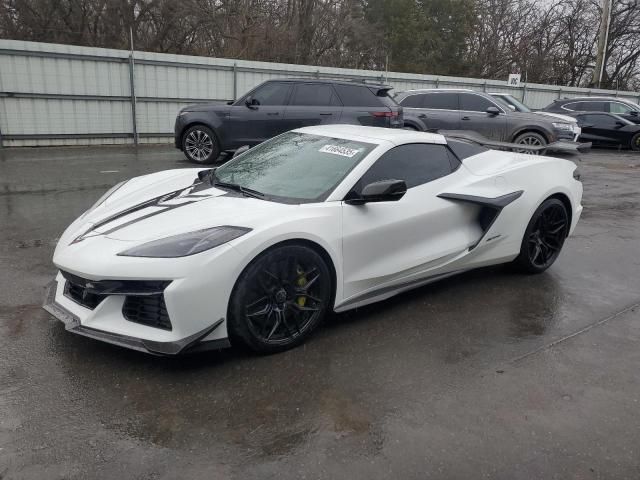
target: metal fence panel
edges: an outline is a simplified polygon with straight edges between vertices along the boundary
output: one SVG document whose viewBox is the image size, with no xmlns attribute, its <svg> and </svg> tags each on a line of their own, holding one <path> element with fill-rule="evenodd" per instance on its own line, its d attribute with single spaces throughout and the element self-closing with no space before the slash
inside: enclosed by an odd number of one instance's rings
<svg viewBox="0 0 640 480">
<path fill-rule="evenodd" d="M 85 145 L 133 142 L 137 130 L 139 143 L 171 142 L 173 125 L 177 111 L 190 103 L 208 101 L 222 102 L 237 98 L 265 80 L 279 78 L 328 78 L 376 80 L 391 84 L 396 91 L 420 88 L 467 88 L 481 91 L 510 93 L 534 108 L 542 108 L 557 98 L 590 95 L 618 96 L 638 102 L 640 94 L 636 92 L 620 92 L 531 84 L 511 87 L 504 81 L 312 66 L 141 52 L 134 52 L 133 84 L 136 100 L 134 125 L 133 112 L 130 51 L 7 40 L 0 40 L 0 146 L 65 145 Z"/>
</svg>

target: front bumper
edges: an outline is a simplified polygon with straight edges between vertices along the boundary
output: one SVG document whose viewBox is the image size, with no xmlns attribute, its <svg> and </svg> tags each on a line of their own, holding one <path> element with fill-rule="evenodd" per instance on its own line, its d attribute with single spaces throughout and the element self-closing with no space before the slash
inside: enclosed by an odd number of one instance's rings
<svg viewBox="0 0 640 480">
<path fill-rule="evenodd" d="M 174 340 L 163 341 L 140 337 L 119 332 L 114 328 L 110 331 L 88 325 L 116 325 L 127 322 L 122 313 L 113 308 L 114 304 L 122 306 L 125 297 L 114 295 L 104 300 L 94 309 L 87 308 L 75 302 L 65 294 L 65 279 L 60 273 L 47 287 L 43 308 L 58 320 L 63 321 L 66 331 L 115 345 L 151 354 L 171 356 L 194 351 L 223 348 L 230 346 L 227 336 L 210 340 L 207 338 L 216 337 L 216 330 L 224 324 L 224 318 L 221 318 L 205 328 L 190 335 Z M 135 328 L 150 329 L 142 325 L 132 324 L 132 332 Z"/>
</svg>

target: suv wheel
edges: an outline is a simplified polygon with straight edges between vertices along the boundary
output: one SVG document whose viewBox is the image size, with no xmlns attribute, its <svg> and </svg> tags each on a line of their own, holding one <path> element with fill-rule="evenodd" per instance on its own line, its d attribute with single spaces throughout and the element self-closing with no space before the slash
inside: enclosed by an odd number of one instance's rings
<svg viewBox="0 0 640 480">
<path fill-rule="evenodd" d="M 633 137 L 630 145 L 632 150 L 636 151 L 640 151 L 640 133 L 638 133 L 633 136 Z"/>
<path fill-rule="evenodd" d="M 215 136 L 211 129 L 203 125 L 195 125 L 186 130 L 182 138 L 182 148 L 185 155 L 189 160 L 196 163 L 205 164 L 213 163 L 218 157 L 220 153 L 220 149 Z"/>
<path fill-rule="evenodd" d="M 541 135 L 535 132 L 524 132 L 516 137 L 513 143 L 531 146 L 546 146 L 547 142 L 545 138 Z M 535 155 L 543 155 L 545 152 L 545 150 L 536 151 L 520 150 L 515 150 L 520 153 Z"/>
</svg>

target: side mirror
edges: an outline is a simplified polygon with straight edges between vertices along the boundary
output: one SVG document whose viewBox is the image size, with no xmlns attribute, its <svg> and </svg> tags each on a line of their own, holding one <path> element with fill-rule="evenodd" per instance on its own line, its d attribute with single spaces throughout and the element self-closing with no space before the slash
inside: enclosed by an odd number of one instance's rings
<svg viewBox="0 0 640 480">
<path fill-rule="evenodd" d="M 390 179 L 371 183 L 366 185 L 362 190 L 361 194 L 345 200 L 347 204 L 356 205 L 360 205 L 372 202 L 377 202 L 398 201 L 403 197 L 407 190 L 406 182 L 402 180 Z"/>
<path fill-rule="evenodd" d="M 487 113 L 490 115 L 498 115 L 500 114 L 500 110 L 496 107 L 495 106 L 491 106 L 486 109 L 486 113 Z"/>
<path fill-rule="evenodd" d="M 616 124 L 616 128 L 620 128 L 626 125 L 624 124 L 626 123 L 624 123 L 620 121 L 616 121 L 615 126 Z"/>
<path fill-rule="evenodd" d="M 634 111 L 630 111 L 629 113 L 631 116 L 638 117 L 640 114 L 638 111 L 632 110 Z"/>
<path fill-rule="evenodd" d="M 256 109 L 257 107 L 260 103 L 256 98 L 255 100 L 252 96 L 248 96 L 245 100 L 245 104 L 248 108 L 252 109 Z"/>
<path fill-rule="evenodd" d="M 228 105 L 233 105 L 234 101 L 235 100 L 230 100 L 225 103 Z"/>
</svg>

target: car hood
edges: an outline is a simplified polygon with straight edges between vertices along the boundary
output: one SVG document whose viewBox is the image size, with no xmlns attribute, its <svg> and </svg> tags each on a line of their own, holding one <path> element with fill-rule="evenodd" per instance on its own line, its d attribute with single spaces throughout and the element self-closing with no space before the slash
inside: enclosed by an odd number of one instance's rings
<svg viewBox="0 0 640 480">
<path fill-rule="evenodd" d="M 281 216 L 298 206 L 267 201 L 243 196 L 239 193 L 210 186 L 207 182 L 194 184 L 199 169 L 183 169 L 158 173 L 129 180 L 105 201 L 76 220 L 67 230 L 61 239 L 61 243 L 69 244 L 75 241 L 88 239 L 94 236 L 102 236 L 116 240 L 142 242 L 212 227 L 226 225 L 247 227 L 253 229 Z"/>
<path fill-rule="evenodd" d="M 552 117 L 559 119 L 565 122 L 574 124 L 578 122 L 577 121 L 576 119 L 570 116 L 555 113 L 538 111 L 539 112 L 535 112 L 536 114 L 545 116 Z"/>
<path fill-rule="evenodd" d="M 544 123 L 548 123 L 550 128 L 552 128 L 551 122 L 552 122 L 551 118 L 542 118 L 539 114 L 532 112 L 508 112 L 507 115 L 508 118 L 513 120 L 517 120 L 517 119 L 526 121 L 531 122 Z"/>
<path fill-rule="evenodd" d="M 231 106 L 224 103 L 210 102 L 205 103 L 201 103 L 189 105 L 185 107 L 180 110 L 181 113 L 186 112 L 210 111 L 223 112 L 228 112 Z"/>
</svg>

